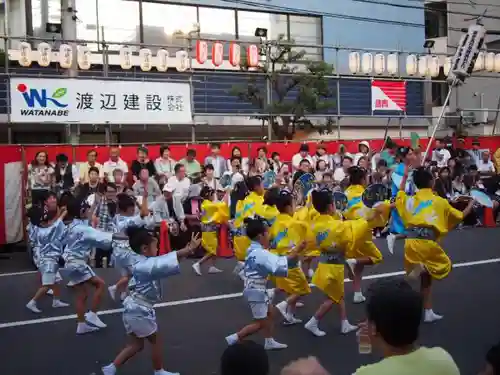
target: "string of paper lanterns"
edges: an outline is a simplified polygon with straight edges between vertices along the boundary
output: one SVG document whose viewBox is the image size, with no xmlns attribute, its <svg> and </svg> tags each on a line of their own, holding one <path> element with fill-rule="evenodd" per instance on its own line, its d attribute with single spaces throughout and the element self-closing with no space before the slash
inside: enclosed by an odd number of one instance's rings
<svg viewBox="0 0 500 375">
<path fill-rule="evenodd" d="M 387 74 L 390 75 L 398 75 L 399 67 L 399 58 L 398 54 L 392 53 L 386 56 L 380 53 L 374 54 L 367 52 L 364 53 L 354 52 L 349 53 L 349 69 L 352 74 L 379 75 Z M 443 59 L 433 55 L 417 55 L 411 54 L 406 56 L 405 65 L 407 76 L 438 77 L 442 66 L 446 76 L 449 72 L 451 68 L 452 57 L 447 57 Z M 500 73 L 500 53 L 492 53 L 480 52 L 475 64 L 474 70 Z"/>
<path fill-rule="evenodd" d="M 53 51 L 51 47 L 48 43 L 43 42 L 38 44 L 37 49 L 37 64 L 43 67 L 47 67 L 54 62 L 58 63 L 62 68 L 67 69 L 71 68 L 74 62 L 75 56 L 72 45 L 66 44 L 62 44 L 57 51 Z M 170 55 L 168 51 L 160 48 L 155 55 L 149 48 L 141 48 L 138 53 L 139 65 L 141 70 L 147 72 L 151 71 L 154 67 L 161 72 L 167 71 L 169 64 Z M 92 64 L 92 53 L 88 47 L 78 45 L 76 52 L 76 60 L 80 69 L 87 70 L 91 68 Z M 32 65 L 33 61 L 32 48 L 30 43 L 26 42 L 21 42 L 19 46 L 19 57 L 18 61 L 21 66 L 28 67 Z M 120 67 L 124 70 L 130 70 L 134 65 L 133 59 L 134 57 L 133 49 L 127 46 L 122 46 L 119 51 L 119 59 Z M 197 40 L 195 50 L 195 60 L 200 65 L 205 65 L 209 59 L 209 45 L 207 41 Z M 220 42 L 214 42 L 211 46 L 211 65 L 216 68 L 221 66 L 224 62 L 224 44 Z M 259 47 L 254 44 L 247 46 L 246 53 L 246 64 L 250 67 L 258 67 L 260 59 Z M 191 64 L 189 52 L 182 50 L 175 53 L 176 67 L 179 72 L 183 72 L 189 69 Z M 241 62 L 241 46 L 237 43 L 229 43 L 229 56 L 228 60 L 231 66 L 238 67 Z"/>
</svg>

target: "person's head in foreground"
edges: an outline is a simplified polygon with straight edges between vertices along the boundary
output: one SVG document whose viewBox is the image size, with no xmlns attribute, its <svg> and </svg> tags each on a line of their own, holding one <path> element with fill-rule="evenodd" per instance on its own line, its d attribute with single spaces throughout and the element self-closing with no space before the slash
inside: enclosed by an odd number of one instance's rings
<svg viewBox="0 0 500 375">
<path fill-rule="evenodd" d="M 259 217 L 253 218 L 249 217 L 244 219 L 247 237 L 249 237 L 251 241 L 257 242 L 261 244 L 263 248 L 269 248 L 269 237 L 268 228 L 263 219 Z"/>
<path fill-rule="evenodd" d="M 252 341 L 242 341 L 226 348 L 226 349 L 222 355 L 220 365 L 220 375 L 269 375 L 269 361 L 265 350 L 262 345 L 260 345 Z"/>
<path fill-rule="evenodd" d="M 478 375 L 500 375 L 500 341 L 498 344 L 490 348 L 486 355 L 486 365 L 484 369 Z"/>
</svg>

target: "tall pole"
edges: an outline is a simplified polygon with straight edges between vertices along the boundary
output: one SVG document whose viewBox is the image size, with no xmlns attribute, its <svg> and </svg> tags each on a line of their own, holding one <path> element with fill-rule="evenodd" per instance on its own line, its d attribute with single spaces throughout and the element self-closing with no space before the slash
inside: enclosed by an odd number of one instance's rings
<svg viewBox="0 0 500 375">
<path fill-rule="evenodd" d="M 442 120 L 446 111 L 446 107 L 447 107 L 451 97 L 452 91 L 453 86 L 449 85 L 448 93 L 443 104 L 443 106 L 440 114 L 434 127 L 425 152 L 422 157 L 422 161 L 426 161 L 425 160 L 429 152 L 435 137 L 436 132 L 439 127 Z"/>
</svg>

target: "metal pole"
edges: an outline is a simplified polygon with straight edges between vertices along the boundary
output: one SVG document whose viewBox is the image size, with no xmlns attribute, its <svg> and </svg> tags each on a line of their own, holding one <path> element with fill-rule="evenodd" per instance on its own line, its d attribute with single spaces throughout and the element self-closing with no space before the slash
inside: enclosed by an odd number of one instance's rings
<svg viewBox="0 0 500 375">
<path fill-rule="evenodd" d="M 448 93 L 443 104 L 441 112 L 437 120 L 436 125 L 435 125 L 428 143 L 425 153 L 423 154 L 422 161 L 426 161 L 425 160 L 430 149 L 432 145 L 436 133 L 442 119 L 443 118 L 446 111 L 446 108 L 449 102 L 452 92 L 453 87 L 451 86 L 450 85 L 448 92 Z"/>
<path fill-rule="evenodd" d="M 387 142 L 387 138 L 389 129 L 390 121 L 391 123 L 391 118 L 388 118 L 388 120 L 385 128 L 384 137 L 384 141 L 380 151 L 381 152 L 385 149 Z"/>
<path fill-rule="evenodd" d="M 62 34 L 63 40 L 69 40 L 73 41 L 68 43 L 72 46 L 73 56 L 71 68 L 67 69 L 67 74 L 70 78 L 74 78 L 78 76 L 77 52 L 77 43 L 74 42 L 77 38 L 76 13 L 75 4 L 74 0 L 61 0 L 61 16 Z"/>
<path fill-rule="evenodd" d="M 498 121 L 498 120 L 500 113 L 500 94 L 498 100 L 496 113 L 493 124 L 492 132 L 492 136 L 494 136 L 496 132 L 496 128 Z"/>
<path fill-rule="evenodd" d="M 269 68 L 270 64 L 269 63 L 271 52 L 271 44 L 266 42 L 265 49 L 266 55 L 266 59 L 265 64 L 267 68 L 266 71 L 266 104 L 268 108 L 271 108 L 272 98 L 272 86 L 271 77 L 269 74 Z M 274 118 L 270 112 L 268 122 L 268 131 L 267 140 L 272 142 L 272 138 Z"/>
</svg>

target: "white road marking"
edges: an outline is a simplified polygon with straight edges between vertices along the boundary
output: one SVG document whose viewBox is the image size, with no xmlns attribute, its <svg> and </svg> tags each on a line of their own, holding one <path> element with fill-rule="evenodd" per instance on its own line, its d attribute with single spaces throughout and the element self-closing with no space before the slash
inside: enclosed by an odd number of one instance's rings
<svg viewBox="0 0 500 375">
<path fill-rule="evenodd" d="M 230 294 L 202 297 L 182 300 L 163 302 L 155 305 L 155 308 L 160 308 L 192 304 L 237 298 L 242 296 L 242 293 L 232 293 Z M 77 317 L 76 314 L 60 316 L 20 321 L 10 322 L 0 324 L 0 329 L 10 328 L 31 325 L 41 324 L 76 319 Z M 452 268 L 463 268 L 489 264 L 500 263 L 500 258 L 489 259 L 459 263 L 454 264 Z M 404 271 L 393 272 L 363 276 L 363 280 L 370 280 L 405 275 Z M 123 312 L 123 309 L 111 309 L 98 312 L 98 315 L 108 315 L 117 314 Z M 351 280 L 345 278 L 345 282 L 350 282 Z"/>
<path fill-rule="evenodd" d="M 15 276 L 25 275 L 37 273 L 39 271 L 22 271 L 22 272 L 4 273 L 0 273 L 0 277 Z"/>
</svg>

